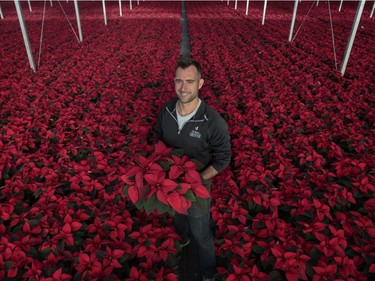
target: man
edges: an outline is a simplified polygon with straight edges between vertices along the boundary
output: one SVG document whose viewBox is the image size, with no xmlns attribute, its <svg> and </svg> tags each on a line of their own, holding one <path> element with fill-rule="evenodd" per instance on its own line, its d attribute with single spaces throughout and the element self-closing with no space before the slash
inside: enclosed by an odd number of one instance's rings
<svg viewBox="0 0 375 281">
<path fill-rule="evenodd" d="M 159 112 L 156 129 L 157 138 L 162 141 L 167 145 L 171 147 L 183 149 L 185 154 L 191 158 L 199 161 L 203 166 L 198 168 L 203 180 L 209 180 L 230 164 L 231 152 L 230 137 L 228 131 L 228 127 L 224 119 L 213 109 L 198 97 L 199 90 L 203 85 L 204 81 L 201 77 L 201 68 L 199 63 L 189 58 L 184 58 L 179 60 L 175 74 L 175 90 L 177 97 L 163 104 L 161 111 Z M 174 218 L 176 229 L 182 239 L 181 246 L 185 246 L 189 244 L 190 240 L 189 236 L 192 235 L 197 242 L 198 246 L 198 252 L 200 256 L 200 263 L 203 275 L 203 280 L 212 280 L 216 270 L 215 251 L 214 242 L 210 225 L 210 209 L 211 199 L 207 199 L 205 210 L 194 205 L 190 208 L 188 216 L 176 214 Z"/>
</svg>

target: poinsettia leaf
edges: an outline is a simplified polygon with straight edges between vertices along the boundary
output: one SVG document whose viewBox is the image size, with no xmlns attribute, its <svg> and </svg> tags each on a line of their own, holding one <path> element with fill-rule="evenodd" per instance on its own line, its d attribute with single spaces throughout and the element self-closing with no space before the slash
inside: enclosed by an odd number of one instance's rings
<svg viewBox="0 0 375 281">
<path fill-rule="evenodd" d="M 138 189 L 133 185 L 131 186 L 130 186 L 128 190 L 128 194 L 130 199 L 133 203 L 134 205 L 138 200 Z"/>
<path fill-rule="evenodd" d="M 173 166 L 171 167 L 170 168 L 169 173 L 168 175 L 171 180 L 174 180 L 178 178 L 183 172 L 184 171 L 177 166 Z"/>
<path fill-rule="evenodd" d="M 147 214 L 150 214 L 155 210 L 157 202 L 158 202 L 156 195 L 157 194 L 153 194 L 152 196 L 145 201 L 144 206 L 145 210 Z"/>
<path fill-rule="evenodd" d="M 178 187 L 178 184 L 174 181 L 169 179 L 165 179 L 162 183 L 163 189 L 162 187 L 164 193 L 165 192 L 170 192 L 174 190 Z"/>
<path fill-rule="evenodd" d="M 177 211 L 180 210 L 181 204 L 181 200 L 179 194 L 175 192 L 173 192 L 167 195 L 167 200 L 170 205 L 173 209 Z"/>
<path fill-rule="evenodd" d="M 211 197 L 208 191 L 205 186 L 198 184 L 199 185 L 193 184 L 195 185 L 192 185 L 193 192 L 194 192 L 196 196 L 203 198 L 209 198 Z"/>
<path fill-rule="evenodd" d="M 188 161 L 184 163 L 183 167 L 187 169 L 192 169 L 196 170 L 198 167 L 197 163 L 193 161 Z"/>
<path fill-rule="evenodd" d="M 182 149 L 173 149 L 171 152 L 171 153 L 176 155 L 180 157 L 182 157 L 184 154 L 184 150 Z"/>
<path fill-rule="evenodd" d="M 282 275 L 281 274 L 278 270 L 274 270 L 270 272 L 267 279 L 269 281 L 282 281 L 283 279 Z"/>
<path fill-rule="evenodd" d="M 183 196 L 187 199 L 187 200 L 192 202 L 196 202 L 196 197 L 191 189 L 188 189 L 186 193 L 185 192 Z"/>
<path fill-rule="evenodd" d="M 198 171 L 194 170 L 188 170 L 185 175 L 185 178 L 188 183 L 201 183 L 201 177 Z"/>
<path fill-rule="evenodd" d="M 10 270 L 12 268 L 13 264 L 13 262 L 11 261 L 4 261 L 4 267 L 6 270 Z"/>
<path fill-rule="evenodd" d="M 367 233 L 373 237 L 375 237 L 375 228 L 373 227 L 371 228 L 367 228 Z"/>
<path fill-rule="evenodd" d="M 161 202 L 158 201 L 156 204 L 156 208 L 159 214 L 170 213 L 172 216 L 172 210 L 173 210 L 170 206 L 166 205 Z"/>
<path fill-rule="evenodd" d="M 102 250 L 96 250 L 95 253 L 96 257 L 100 260 L 103 260 L 106 256 L 106 252 Z"/>
<path fill-rule="evenodd" d="M 160 190 L 159 189 L 156 193 L 157 199 L 164 204 L 168 204 L 167 198 L 167 194 Z"/>
<path fill-rule="evenodd" d="M 265 249 L 259 245 L 257 244 L 256 244 L 252 246 L 252 251 L 257 254 L 260 255 L 263 253 Z"/>
<path fill-rule="evenodd" d="M 195 205 L 203 210 L 206 210 L 207 209 L 207 205 L 205 199 L 200 197 L 196 197 L 196 201 L 194 203 Z"/>
<path fill-rule="evenodd" d="M 162 141 L 158 141 L 156 145 L 155 146 L 155 153 L 158 155 L 167 155 L 172 149 L 173 148 L 168 148 Z"/>
</svg>

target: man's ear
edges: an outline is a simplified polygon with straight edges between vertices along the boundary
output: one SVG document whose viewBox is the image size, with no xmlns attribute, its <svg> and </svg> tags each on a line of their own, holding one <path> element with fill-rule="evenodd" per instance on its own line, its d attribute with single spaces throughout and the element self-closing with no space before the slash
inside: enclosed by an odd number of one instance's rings
<svg viewBox="0 0 375 281">
<path fill-rule="evenodd" d="M 204 79 L 201 78 L 199 81 L 199 89 L 203 86 L 204 82 Z"/>
</svg>

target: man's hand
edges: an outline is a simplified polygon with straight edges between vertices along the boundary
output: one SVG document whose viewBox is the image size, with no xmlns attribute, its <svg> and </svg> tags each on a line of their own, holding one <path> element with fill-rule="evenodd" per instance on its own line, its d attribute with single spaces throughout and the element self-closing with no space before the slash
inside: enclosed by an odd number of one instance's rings
<svg viewBox="0 0 375 281">
<path fill-rule="evenodd" d="M 201 176 L 204 180 L 208 180 L 215 176 L 219 173 L 213 166 L 209 166 L 209 167 L 205 169 L 205 170 L 201 172 Z"/>
</svg>

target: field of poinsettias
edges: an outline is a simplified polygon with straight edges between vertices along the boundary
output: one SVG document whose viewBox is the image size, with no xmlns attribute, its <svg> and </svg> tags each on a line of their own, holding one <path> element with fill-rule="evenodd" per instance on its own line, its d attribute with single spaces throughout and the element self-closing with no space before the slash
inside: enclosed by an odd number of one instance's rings
<svg viewBox="0 0 375 281">
<path fill-rule="evenodd" d="M 30 70 L 13 2 L 1 2 L 5 19 L 1 21 L 0 50 L 0 280 L 177 280 L 173 267 L 180 248 L 179 239 L 171 223 L 171 216 L 140 212 L 122 192 L 124 184 L 121 178 L 139 155 L 153 150 L 156 115 L 162 103 L 173 96 L 173 74 L 181 43 L 180 2 L 133 2 L 133 10 L 123 1 L 123 16 L 119 17 L 118 2 L 107 2 L 108 26 L 104 25 L 101 1 L 79 2 L 84 42 L 78 42 L 59 4 L 53 0 L 53 7 L 46 7 L 40 68 L 34 73 Z M 249 15 L 245 15 L 245 2 L 240 1 L 237 10 L 223 2 L 187 2 L 186 6 L 193 57 L 202 62 L 205 83 L 200 96 L 221 113 L 229 124 L 233 151 L 232 165 L 214 179 L 212 190 L 218 270 L 222 280 L 370 280 L 375 277 L 375 217 L 374 98 L 375 86 L 374 41 L 375 34 L 374 19 L 369 19 L 370 4 L 366 6 L 345 76 L 335 69 L 327 4 L 322 2 L 312 10 L 293 43 L 287 42 L 293 2 L 269 3 L 265 27 L 261 25 L 262 3 L 251 3 Z M 331 5 L 333 17 L 337 57 L 342 58 L 356 10 L 356 3 L 345 3 L 340 14 L 336 2 Z M 22 7 L 34 55 L 37 62 L 44 2 L 32 3 L 33 12 L 24 1 Z M 76 29 L 74 2 L 60 1 L 72 25 Z M 301 1 L 296 26 L 301 23 L 312 3 Z"/>
</svg>

